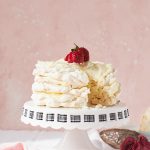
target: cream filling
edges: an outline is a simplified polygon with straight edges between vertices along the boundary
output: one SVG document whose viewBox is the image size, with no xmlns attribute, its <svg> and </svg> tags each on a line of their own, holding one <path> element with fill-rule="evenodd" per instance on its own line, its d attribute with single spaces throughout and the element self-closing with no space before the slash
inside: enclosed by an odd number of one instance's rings
<svg viewBox="0 0 150 150">
<path fill-rule="evenodd" d="M 73 89 L 69 91 L 70 92 L 64 94 L 60 93 L 60 94 L 53 93 L 37 92 L 33 93 L 31 97 L 35 104 L 38 105 L 44 105 L 53 107 L 60 106 L 65 106 L 70 107 L 70 103 L 72 107 L 73 104 L 75 104 L 75 106 L 80 106 L 84 105 L 84 106 L 86 105 L 88 101 L 88 97 L 89 89 L 85 87 L 84 87 L 80 89 Z"/>
<path fill-rule="evenodd" d="M 71 86 L 67 86 L 59 85 L 52 84 L 42 83 L 34 82 L 32 85 L 32 90 L 33 92 L 36 91 L 34 92 L 38 91 L 36 92 L 41 91 L 51 92 L 60 93 L 66 93 L 70 91 L 71 90 Z"/>
</svg>

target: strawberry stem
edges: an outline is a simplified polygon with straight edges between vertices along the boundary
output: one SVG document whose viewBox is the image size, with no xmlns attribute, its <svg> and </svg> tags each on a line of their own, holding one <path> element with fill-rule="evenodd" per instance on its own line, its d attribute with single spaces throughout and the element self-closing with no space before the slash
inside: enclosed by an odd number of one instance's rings
<svg viewBox="0 0 150 150">
<path fill-rule="evenodd" d="M 75 48 L 71 49 L 72 52 L 78 50 L 76 49 L 80 49 L 79 48 L 74 42 Z"/>
<path fill-rule="evenodd" d="M 76 49 L 80 48 L 74 43 L 75 47 L 76 45 L 75 49 Z"/>
</svg>

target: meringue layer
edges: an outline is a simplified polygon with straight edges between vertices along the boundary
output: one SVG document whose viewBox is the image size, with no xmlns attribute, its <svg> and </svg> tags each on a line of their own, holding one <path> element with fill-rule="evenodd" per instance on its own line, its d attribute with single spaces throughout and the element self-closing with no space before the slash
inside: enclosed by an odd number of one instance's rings
<svg viewBox="0 0 150 150">
<path fill-rule="evenodd" d="M 74 63 L 69 63 L 63 60 L 59 60 L 55 61 L 38 61 L 34 70 L 33 71 L 33 75 L 35 76 L 34 81 L 32 88 L 33 93 L 31 98 L 36 105 L 45 105 L 49 107 L 82 107 L 92 105 L 96 106 L 97 105 L 104 106 L 115 105 L 118 101 L 118 95 L 120 91 L 120 84 L 116 79 L 114 75 L 114 70 L 110 64 L 106 64 L 99 62 L 88 62 L 82 65 Z"/>
</svg>

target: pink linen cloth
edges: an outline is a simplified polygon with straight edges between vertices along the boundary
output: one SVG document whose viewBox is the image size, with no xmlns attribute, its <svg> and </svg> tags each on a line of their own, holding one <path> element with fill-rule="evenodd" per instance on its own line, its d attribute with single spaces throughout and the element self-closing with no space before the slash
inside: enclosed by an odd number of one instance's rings
<svg viewBox="0 0 150 150">
<path fill-rule="evenodd" d="M 22 143 L 19 143 L 15 144 L 15 145 L 4 148 L 0 148 L 0 150 L 24 150 L 24 147 Z"/>
</svg>

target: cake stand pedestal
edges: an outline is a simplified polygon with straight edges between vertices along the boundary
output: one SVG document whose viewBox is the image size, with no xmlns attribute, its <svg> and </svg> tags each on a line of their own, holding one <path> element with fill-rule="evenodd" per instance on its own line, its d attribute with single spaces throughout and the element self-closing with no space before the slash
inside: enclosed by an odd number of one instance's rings
<svg viewBox="0 0 150 150">
<path fill-rule="evenodd" d="M 86 131 L 81 130 L 77 129 L 73 129 L 72 131 L 66 131 L 64 138 L 62 139 L 58 145 L 54 147 L 54 150 L 99 150 L 95 147 L 94 147 L 90 140 Z"/>
<path fill-rule="evenodd" d="M 44 128 L 46 128 L 50 127 L 55 129 L 59 129 L 64 128 L 66 133 L 64 137 L 57 146 L 53 147 L 53 150 L 98 150 L 92 143 L 89 138 L 87 132 L 88 129 L 97 129 L 108 128 L 124 126 L 129 122 L 129 113 L 127 108 L 124 104 L 120 103 L 118 105 L 110 107 L 102 108 L 90 108 L 92 107 L 84 108 L 50 108 L 39 106 L 35 106 L 32 101 L 29 101 L 24 104 L 23 113 L 21 117 L 21 121 L 27 124 L 31 124 L 33 126 L 40 126 Z"/>
</svg>

